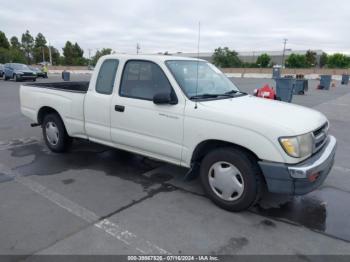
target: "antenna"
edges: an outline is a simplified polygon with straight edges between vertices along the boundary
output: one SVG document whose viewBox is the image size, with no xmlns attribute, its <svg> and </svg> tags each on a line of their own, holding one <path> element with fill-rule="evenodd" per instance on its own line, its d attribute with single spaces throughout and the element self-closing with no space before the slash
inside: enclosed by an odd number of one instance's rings
<svg viewBox="0 0 350 262">
<path fill-rule="evenodd" d="M 141 47 L 139 43 L 138 42 L 136 46 L 136 50 L 137 56 L 139 54 Z"/>
<path fill-rule="evenodd" d="M 198 34 L 197 51 L 197 59 L 199 59 L 200 44 L 201 30 L 201 24 L 199 20 L 198 29 Z M 199 72 L 199 60 L 197 60 L 197 66 L 196 83 L 196 97 L 198 94 L 198 88 Z M 198 108 L 197 103 L 197 99 L 195 102 L 195 109 L 197 109 Z"/>
</svg>

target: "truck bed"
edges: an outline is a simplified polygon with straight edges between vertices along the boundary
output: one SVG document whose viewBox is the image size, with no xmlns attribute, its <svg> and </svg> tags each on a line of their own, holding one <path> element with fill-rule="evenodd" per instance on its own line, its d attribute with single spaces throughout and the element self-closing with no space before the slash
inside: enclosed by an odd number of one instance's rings
<svg viewBox="0 0 350 262">
<path fill-rule="evenodd" d="M 70 82 L 57 82 L 45 83 L 25 84 L 25 86 L 29 86 L 41 88 L 55 89 L 58 90 L 72 92 L 86 93 L 89 87 L 89 81 L 72 81 Z"/>
</svg>

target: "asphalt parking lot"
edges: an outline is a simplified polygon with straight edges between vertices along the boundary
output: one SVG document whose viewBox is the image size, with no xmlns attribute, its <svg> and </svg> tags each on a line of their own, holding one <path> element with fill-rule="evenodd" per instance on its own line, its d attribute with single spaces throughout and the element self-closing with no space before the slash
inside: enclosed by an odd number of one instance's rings
<svg viewBox="0 0 350 262">
<path fill-rule="evenodd" d="M 63 155 L 55 154 L 48 151 L 41 138 L 40 127 L 31 128 L 29 120 L 20 114 L 18 90 L 21 83 L 0 81 L 0 254 L 168 254 L 289 254 L 293 255 L 350 254 L 350 116 L 350 87 L 341 87 L 339 83 L 329 91 L 320 91 L 315 89 L 317 81 L 310 81 L 310 91 L 304 96 L 295 96 L 293 102 L 320 110 L 330 119 L 331 132 L 338 140 L 338 149 L 334 168 L 322 187 L 309 195 L 293 198 L 283 205 L 279 205 L 280 196 L 267 195 L 262 204 L 246 212 L 232 213 L 219 209 L 204 196 L 198 180 L 188 181 L 182 180 L 186 170 L 150 159 L 83 141 L 76 141 L 71 151 Z M 237 79 L 232 79 L 241 89 L 250 93 L 256 88 L 274 81 L 263 79 Z M 89 75 L 73 75 L 71 80 L 89 80 Z M 59 76 L 50 75 L 48 80 L 37 81 L 59 81 Z"/>
</svg>

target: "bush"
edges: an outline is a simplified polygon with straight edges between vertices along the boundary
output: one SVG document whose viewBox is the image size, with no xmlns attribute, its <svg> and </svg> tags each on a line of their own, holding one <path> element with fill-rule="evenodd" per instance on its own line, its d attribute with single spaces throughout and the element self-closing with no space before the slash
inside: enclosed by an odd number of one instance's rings
<svg viewBox="0 0 350 262">
<path fill-rule="evenodd" d="M 215 49 L 213 56 L 213 63 L 217 66 L 223 68 L 227 68 L 238 67 L 242 66 L 242 63 L 238 56 L 238 53 L 233 50 L 231 50 L 227 47 L 223 47 L 225 48 L 218 47 L 220 48 Z"/>
</svg>

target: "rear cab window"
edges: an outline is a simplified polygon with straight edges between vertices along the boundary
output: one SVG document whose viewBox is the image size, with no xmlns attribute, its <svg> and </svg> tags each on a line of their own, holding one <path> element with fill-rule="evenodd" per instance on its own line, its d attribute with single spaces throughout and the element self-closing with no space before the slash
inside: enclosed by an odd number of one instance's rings
<svg viewBox="0 0 350 262">
<path fill-rule="evenodd" d="M 102 64 L 100 68 L 96 82 L 96 84 L 95 89 L 97 93 L 108 95 L 112 94 L 116 75 L 119 63 L 119 60 L 115 59 L 106 59 Z"/>
</svg>

